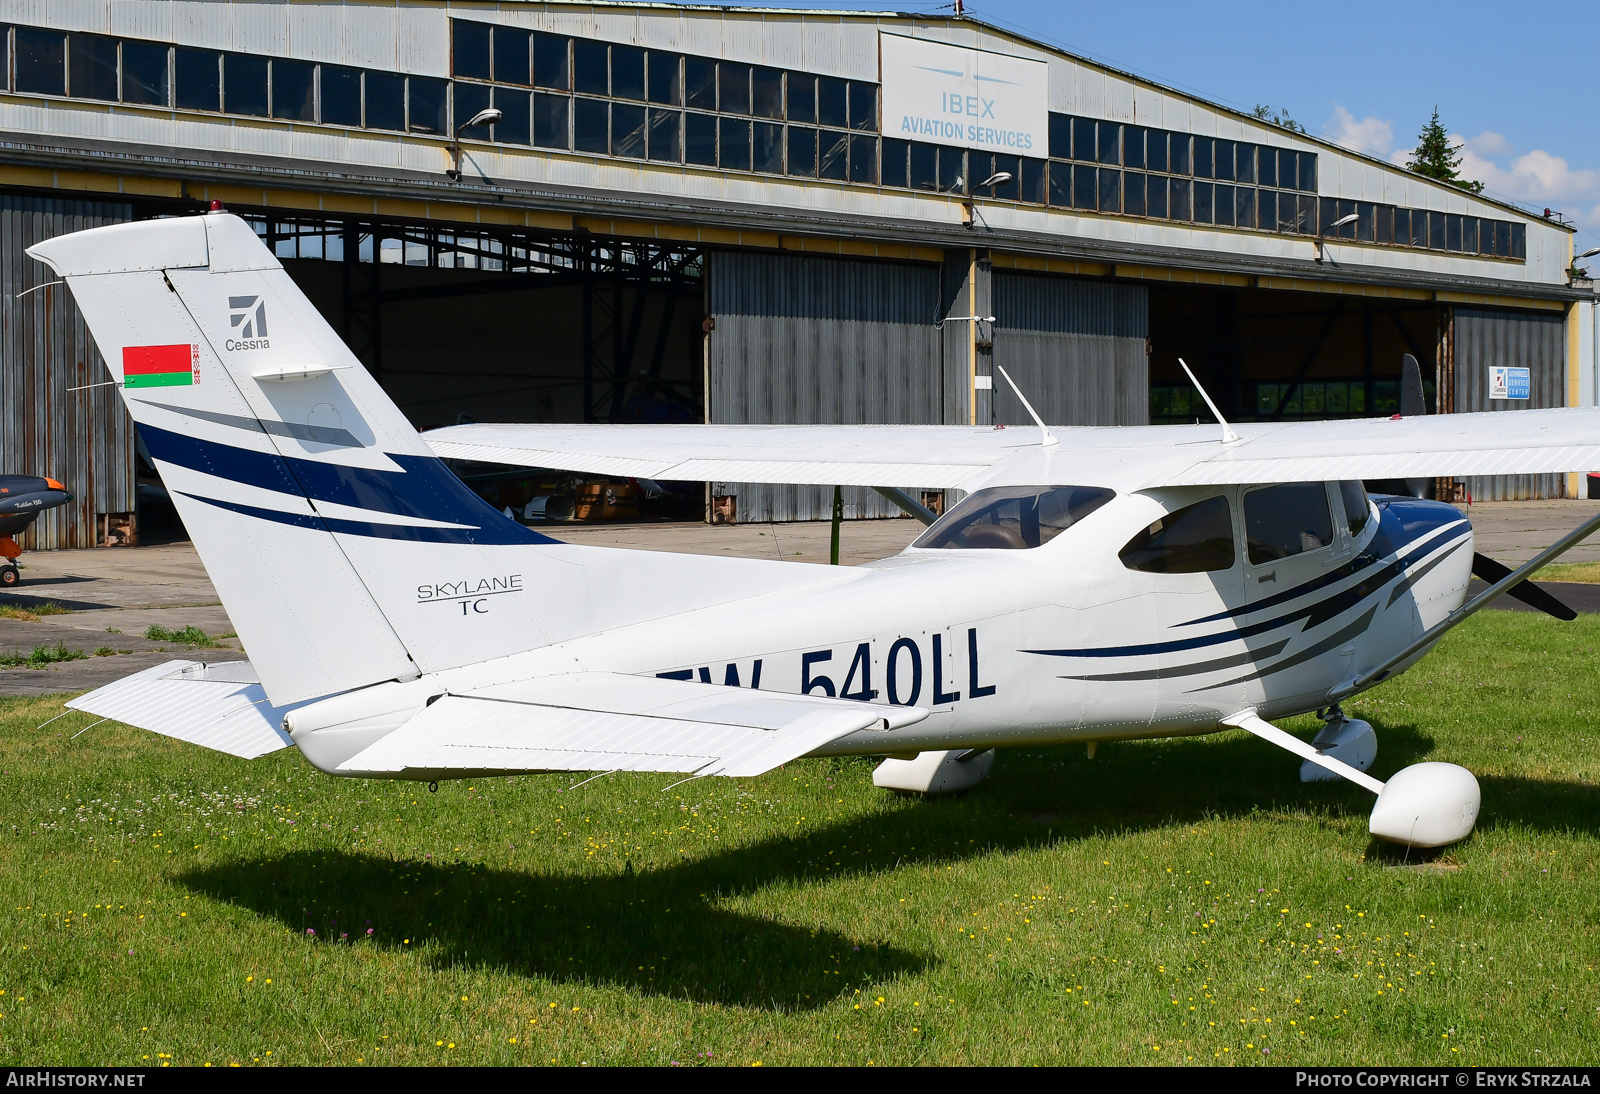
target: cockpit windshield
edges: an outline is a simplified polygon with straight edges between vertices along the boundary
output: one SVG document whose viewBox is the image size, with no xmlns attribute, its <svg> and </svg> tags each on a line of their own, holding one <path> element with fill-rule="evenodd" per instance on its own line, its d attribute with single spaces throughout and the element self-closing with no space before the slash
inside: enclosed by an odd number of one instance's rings
<svg viewBox="0 0 1600 1094">
<path fill-rule="evenodd" d="M 1043 545 L 1111 499 L 1115 492 L 1104 488 L 1073 486 L 1046 487 L 1016 486 L 981 489 L 962 500 L 911 545 L 917 548 L 974 549 L 1030 549 Z"/>
</svg>

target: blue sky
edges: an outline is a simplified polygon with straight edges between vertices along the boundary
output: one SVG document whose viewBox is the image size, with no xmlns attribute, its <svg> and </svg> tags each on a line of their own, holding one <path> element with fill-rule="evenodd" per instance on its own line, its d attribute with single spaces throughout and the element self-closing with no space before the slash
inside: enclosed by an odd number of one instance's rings
<svg viewBox="0 0 1600 1094">
<path fill-rule="evenodd" d="M 1540 210 L 1549 205 L 1582 224 L 1580 251 L 1600 242 L 1600 2 L 1489 3 L 1484 0 L 1441 2 L 1350 0 L 1336 5 L 1248 0 L 1209 4 L 1110 0 L 968 0 L 969 15 L 1224 105 L 1248 111 L 1259 102 L 1285 109 L 1312 133 L 1384 158 L 1405 157 L 1436 104 L 1449 131 L 1465 144 L 1464 174 L 1484 181 L 1489 192 Z M 909 0 L 897 4 L 820 0 L 801 3 L 768 0 L 766 6 L 947 13 L 950 7 Z"/>
</svg>

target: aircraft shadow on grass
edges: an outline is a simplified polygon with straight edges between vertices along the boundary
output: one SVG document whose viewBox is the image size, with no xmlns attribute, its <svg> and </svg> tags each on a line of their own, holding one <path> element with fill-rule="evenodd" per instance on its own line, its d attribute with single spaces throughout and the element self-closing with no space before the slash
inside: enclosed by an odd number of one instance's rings
<svg viewBox="0 0 1600 1094">
<path fill-rule="evenodd" d="M 1229 742 L 1171 739 L 1133 747 L 1107 747 L 1091 762 L 1079 748 L 1017 749 L 986 784 L 958 798 L 907 800 L 904 807 L 647 869 L 606 874 L 561 873 L 385 858 L 339 850 L 298 852 L 277 858 L 233 861 L 183 874 L 176 880 L 217 900 L 248 908 L 299 932 L 310 928 L 322 942 L 363 939 L 370 924 L 375 945 L 399 949 L 430 945 L 434 964 L 480 966 L 559 981 L 620 985 L 647 994 L 760 1009 L 802 1011 L 936 965 L 938 958 L 893 945 L 877 934 L 869 906 L 852 932 L 729 910 L 718 898 L 747 896 L 775 886 L 802 886 L 1034 849 L 1104 833 L 1215 821 L 1270 810 L 1320 810 L 1365 817 L 1372 797 L 1346 783 L 1301 784 L 1282 754 L 1243 737 Z M 1485 824 L 1600 831 L 1600 791 L 1584 785 L 1487 777 L 1483 782 Z M 1381 727 L 1380 776 L 1427 757 L 1433 742 L 1409 725 Z M 841 778 L 864 778 L 872 761 L 826 760 Z"/>
</svg>

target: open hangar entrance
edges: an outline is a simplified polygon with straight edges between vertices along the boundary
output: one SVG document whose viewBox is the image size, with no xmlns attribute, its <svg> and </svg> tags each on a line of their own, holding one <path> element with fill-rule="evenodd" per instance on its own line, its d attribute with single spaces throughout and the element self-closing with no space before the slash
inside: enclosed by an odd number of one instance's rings
<svg viewBox="0 0 1600 1094">
<path fill-rule="evenodd" d="M 1224 286 L 1160 284 L 1150 286 L 1150 419 L 1154 424 L 1205 421 L 1211 416 L 1178 365 L 1182 356 L 1231 421 L 1283 421 L 1388 416 L 1399 412 L 1402 359 L 1408 353 L 1418 360 L 1430 414 L 1566 406 L 1567 373 L 1564 314 L 1560 311 L 1455 304 L 1436 300 Z M 1452 501 L 1563 497 L 1568 487 L 1564 474 L 1437 479 L 1428 485 L 1429 495 Z M 1489 366 L 1529 367 L 1531 387 L 1529 400 L 1490 400 L 1488 389 Z"/>
<path fill-rule="evenodd" d="M 242 213 L 285 265 L 286 271 L 415 426 L 423 430 L 466 422 L 557 422 L 652 423 L 704 421 L 704 252 L 693 246 L 580 234 L 556 235 L 482 226 Z M 536 498 L 556 498 L 551 513 L 701 518 L 705 492 L 702 484 L 663 484 L 664 491 L 596 482 L 568 473 L 462 465 L 456 471 L 490 502 L 526 520 L 540 517 L 527 508 Z"/>
<path fill-rule="evenodd" d="M 703 420 L 702 352 L 703 251 L 677 244 L 615 239 L 583 234 L 555 236 L 492 228 L 245 214 L 299 286 L 416 426 L 423 429 L 469 420 L 547 422 L 659 422 Z"/>
</svg>

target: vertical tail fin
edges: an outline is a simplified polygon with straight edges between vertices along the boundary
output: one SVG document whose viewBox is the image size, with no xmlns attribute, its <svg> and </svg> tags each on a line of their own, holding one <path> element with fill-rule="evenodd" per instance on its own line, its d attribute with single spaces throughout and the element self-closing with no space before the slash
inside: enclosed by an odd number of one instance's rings
<svg viewBox="0 0 1600 1094">
<path fill-rule="evenodd" d="M 28 250 L 68 281 L 137 425 L 272 701 L 279 705 L 523 650 L 542 643 L 541 631 L 526 602 L 521 579 L 493 549 L 503 545 L 553 542 L 501 517 L 445 468 L 297 288 L 247 224 L 228 214 L 101 227 L 48 241 Z"/>
</svg>

